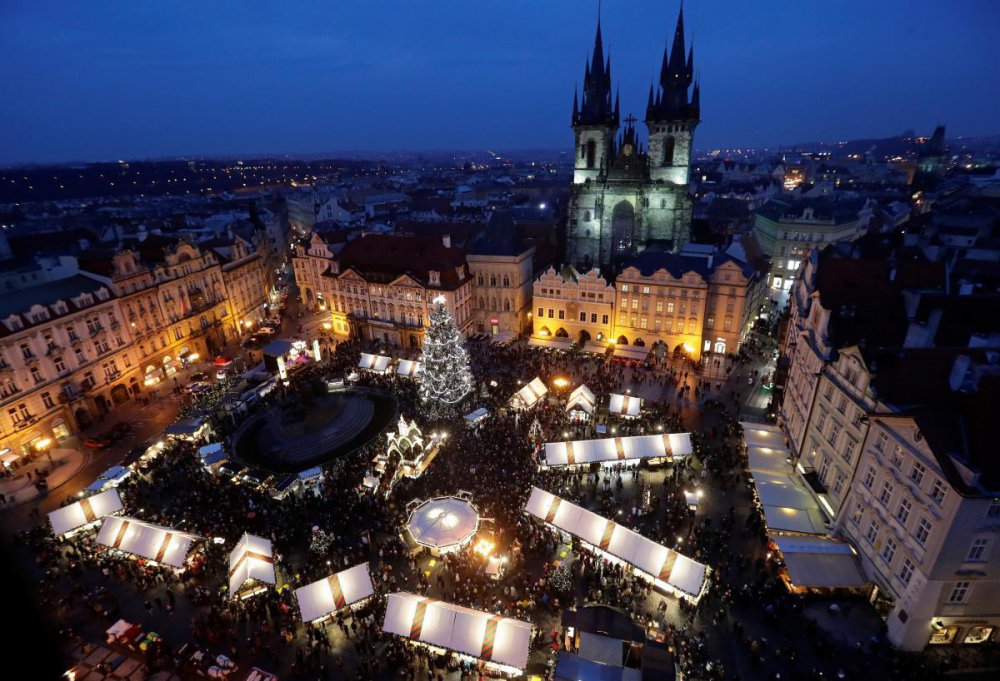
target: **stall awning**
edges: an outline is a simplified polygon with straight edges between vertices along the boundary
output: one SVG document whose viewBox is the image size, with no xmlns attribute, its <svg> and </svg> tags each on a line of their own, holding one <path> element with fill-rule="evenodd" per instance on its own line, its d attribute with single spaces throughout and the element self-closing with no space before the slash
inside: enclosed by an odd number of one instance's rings
<svg viewBox="0 0 1000 681">
<path fill-rule="evenodd" d="M 544 444 L 545 464 L 551 466 L 578 465 L 605 462 L 627 461 L 636 459 L 665 457 L 680 458 L 690 456 L 692 452 L 690 433 L 664 434 L 608 438 L 548 443 Z"/>
<path fill-rule="evenodd" d="M 851 547 L 847 543 L 823 537 L 774 537 L 773 540 L 779 548 L 789 574 L 789 582 L 798 587 L 837 588 L 856 588 L 864 586 L 867 582 L 861 572 Z"/>
<path fill-rule="evenodd" d="M 592 341 L 586 341 L 582 349 L 584 352 L 601 355 L 605 354 L 610 346 L 600 343 Z"/>
<path fill-rule="evenodd" d="M 568 338 L 550 336 L 542 337 L 531 336 L 528 340 L 528 344 L 532 346 L 548 349 L 563 350 L 567 350 L 573 345 L 573 341 Z"/>
<path fill-rule="evenodd" d="M 486 408 L 481 407 L 465 415 L 465 420 L 469 423 L 475 423 L 481 420 L 487 416 L 488 412 Z"/>
<path fill-rule="evenodd" d="M 614 357 L 617 358 L 641 361 L 646 360 L 649 352 L 649 348 L 641 346 L 616 345 L 614 351 Z"/>
<path fill-rule="evenodd" d="M 398 364 L 396 373 L 403 376 L 415 377 L 422 371 L 422 364 L 418 361 L 403 359 L 401 359 Z"/>
<path fill-rule="evenodd" d="M 531 408 L 549 391 L 540 378 L 537 377 L 520 389 L 511 400 L 516 406 L 519 401 L 520 405 L 527 409 Z"/>
<path fill-rule="evenodd" d="M 164 432 L 167 435 L 171 435 L 185 437 L 191 437 L 195 435 L 204 424 L 203 420 L 199 418 L 194 418 L 175 422 L 166 428 Z"/>
<path fill-rule="evenodd" d="M 566 410 L 569 411 L 575 408 L 581 409 L 588 414 L 593 414 L 596 400 L 592 391 L 585 385 L 581 385 L 572 391 L 567 401 Z"/>
<path fill-rule="evenodd" d="M 637 417 L 639 416 L 642 403 L 642 399 L 634 396 L 613 393 L 610 397 L 609 410 L 610 413 L 628 417 Z"/>
<path fill-rule="evenodd" d="M 500 331 L 495 335 L 491 336 L 490 342 L 502 345 L 510 342 L 515 338 L 515 334 L 510 331 Z"/>
<path fill-rule="evenodd" d="M 707 570 L 706 566 L 662 545 L 656 543 L 621 525 L 536 487 L 532 491 L 524 510 L 529 514 L 559 529 L 581 538 L 598 550 L 632 565 L 657 582 L 665 584 L 696 600 L 700 596 L 706 580 Z"/>
<path fill-rule="evenodd" d="M 288 354 L 294 347 L 294 343 L 291 339 L 273 339 L 261 350 L 264 355 L 275 357 L 282 357 Z"/>
<path fill-rule="evenodd" d="M 752 445 L 747 448 L 748 467 L 752 474 L 756 475 L 761 473 L 788 474 L 792 472 L 792 467 L 788 460 L 790 453 L 785 448 L 777 449 L 756 445 Z"/>
<path fill-rule="evenodd" d="M 769 531 L 780 532 L 789 532 L 820 535 L 825 534 L 827 530 L 825 523 L 825 518 L 818 509 L 799 509 L 768 505 L 762 505 L 765 519 Z"/>
<path fill-rule="evenodd" d="M 112 467 L 105 471 L 92 483 L 85 490 L 89 492 L 100 492 L 110 487 L 115 487 L 131 475 L 132 471 L 124 466 L 119 465 Z"/>
<path fill-rule="evenodd" d="M 222 451 L 222 443 L 212 443 L 207 445 L 200 447 L 198 451 L 198 457 L 204 458 L 212 455 Z"/>
<path fill-rule="evenodd" d="M 780 428 L 772 425 L 752 422 L 741 422 L 744 442 L 747 446 L 756 445 L 781 450 L 787 449 L 784 434 Z"/>
<path fill-rule="evenodd" d="M 49 521 L 56 536 L 60 536 L 111 514 L 121 511 L 123 507 L 119 492 L 115 489 L 110 489 L 80 500 L 49 513 Z"/>
<path fill-rule="evenodd" d="M 304 622 L 310 622 L 332 614 L 355 603 L 373 595 L 374 591 L 367 562 L 329 576 L 295 590 L 296 599 Z"/>
<path fill-rule="evenodd" d="M 97 537 L 97 543 L 108 548 L 115 549 L 177 568 L 183 567 L 191 545 L 197 538 L 193 535 L 128 517 L 106 516 Z"/>
<path fill-rule="evenodd" d="M 274 585 L 276 581 L 272 545 L 269 540 L 245 533 L 230 554 L 229 559 L 229 592 L 231 596 L 236 594 L 243 585 L 250 579 Z"/>
<path fill-rule="evenodd" d="M 580 636 L 579 655 L 589 660 L 612 666 L 621 667 L 623 663 L 623 642 L 619 639 L 592 633 L 581 631 Z"/>
<path fill-rule="evenodd" d="M 464 654 L 485 661 L 523 671 L 527 667 L 532 629 L 531 623 L 503 617 L 405 592 L 399 592 L 388 595 L 383 630 L 396 635 Z"/>
<path fill-rule="evenodd" d="M 378 373 L 384 373 L 388 368 L 391 358 L 383 355 L 375 355 L 367 353 L 362 353 L 359 360 L 358 368 L 371 371 Z"/>
</svg>

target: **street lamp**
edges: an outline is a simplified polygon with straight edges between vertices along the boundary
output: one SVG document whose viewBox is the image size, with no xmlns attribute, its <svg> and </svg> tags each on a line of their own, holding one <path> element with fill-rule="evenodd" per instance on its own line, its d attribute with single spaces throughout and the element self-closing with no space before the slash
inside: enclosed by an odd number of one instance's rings
<svg viewBox="0 0 1000 681">
<path fill-rule="evenodd" d="M 52 438 L 46 437 L 37 442 L 34 446 L 39 453 L 45 453 L 47 457 L 50 467 L 54 466 L 51 454 L 51 446 L 53 443 Z"/>
</svg>

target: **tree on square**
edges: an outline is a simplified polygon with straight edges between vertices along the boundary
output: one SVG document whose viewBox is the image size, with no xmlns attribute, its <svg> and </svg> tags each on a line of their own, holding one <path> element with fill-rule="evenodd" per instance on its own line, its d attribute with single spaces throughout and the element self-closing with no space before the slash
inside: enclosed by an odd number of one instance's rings
<svg viewBox="0 0 1000 681">
<path fill-rule="evenodd" d="M 422 399 L 431 409 L 440 411 L 458 403 L 472 390 L 473 382 L 463 338 L 445 305 L 444 296 L 439 296 L 434 299 L 434 308 L 429 317 L 430 324 L 424 336 L 420 393 Z"/>
</svg>

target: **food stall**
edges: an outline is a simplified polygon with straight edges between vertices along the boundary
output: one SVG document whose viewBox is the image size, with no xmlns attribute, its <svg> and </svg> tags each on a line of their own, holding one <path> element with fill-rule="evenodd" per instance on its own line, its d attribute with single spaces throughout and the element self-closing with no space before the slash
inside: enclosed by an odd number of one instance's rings
<svg viewBox="0 0 1000 681">
<path fill-rule="evenodd" d="M 592 418 L 596 401 L 593 392 L 585 385 L 581 385 L 570 393 L 566 406 L 566 410 L 571 420 L 576 421 L 588 421 Z"/>
<path fill-rule="evenodd" d="M 511 408 L 519 410 L 528 410 L 534 407 L 548 392 L 548 388 L 540 378 L 536 377 L 517 391 L 511 399 Z"/>
<path fill-rule="evenodd" d="M 690 433 L 672 433 L 666 434 L 645 435 L 545 443 L 542 467 L 577 466 L 598 463 L 605 465 L 615 465 L 619 463 L 644 459 L 669 461 L 690 456 L 693 451 Z"/>
<path fill-rule="evenodd" d="M 53 511 L 48 514 L 50 524 L 55 535 L 67 537 L 95 525 L 105 517 L 123 510 L 123 505 L 118 491 L 113 488 L 73 502 L 68 505 Z"/>
<path fill-rule="evenodd" d="M 357 368 L 379 374 L 383 374 L 387 373 L 391 358 L 384 355 L 375 355 L 367 353 L 361 353 Z"/>
<path fill-rule="evenodd" d="M 639 417 L 643 399 L 629 395 L 613 393 L 610 397 L 609 408 L 609 413 L 627 419 L 634 419 Z"/>
<path fill-rule="evenodd" d="M 374 593 L 374 587 L 370 575 L 368 563 L 362 563 L 346 570 L 328 576 L 299 588 L 295 590 L 295 595 L 303 621 L 309 623 L 319 623 L 347 608 L 354 609 L 363 605 Z"/>
<path fill-rule="evenodd" d="M 413 378 L 415 378 L 422 372 L 422 366 L 421 362 L 413 360 L 401 359 L 398 363 L 396 371 L 397 375 Z"/>
<path fill-rule="evenodd" d="M 106 516 L 96 539 L 97 543 L 109 551 L 127 554 L 179 570 L 184 569 L 192 545 L 200 540 L 197 536 L 129 517 Z"/>
<path fill-rule="evenodd" d="M 272 544 L 268 539 L 245 533 L 231 552 L 229 558 L 228 584 L 231 597 L 245 599 L 265 591 L 268 585 L 276 585 L 276 577 Z"/>
</svg>

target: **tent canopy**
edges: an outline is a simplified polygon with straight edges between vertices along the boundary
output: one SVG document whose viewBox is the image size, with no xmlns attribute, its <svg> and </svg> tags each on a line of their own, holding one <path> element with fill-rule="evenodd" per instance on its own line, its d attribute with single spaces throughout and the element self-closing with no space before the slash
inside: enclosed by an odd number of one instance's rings
<svg viewBox="0 0 1000 681">
<path fill-rule="evenodd" d="M 183 567 L 191 545 L 197 538 L 193 535 L 128 517 L 106 516 L 97 537 L 97 543 L 108 548 L 115 549 L 177 568 Z"/>
<path fill-rule="evenodd" d="M 743 438 L 746 445 L 749 446 L 754 445 L 768 447 L 775 449 L 787 449 L 784 434 L 780 428 L 772 425 L 745 421 L 740 423 L 743 431 Z"/>
<path fill-rule="evenodd" d="M 117 490 L 113 488 L 80 500 L 49 513 L 49 520 L 55 535 L 60 536 L 94 521 L 122 510 L 123 506 L 120 496 Z"/>
<path fill-rule="evenodd" d="M 262 354 L 274 357 L 281 357 L 287 354 L 292 350 L 294 343 L 292 340 L 279 338 L 270 341 L 262 350 Z"/>
<path fill-rule="evenodd" d="M 823 537 L 774 537 L 773 539 L 781 552 L 792 584 L 799 587 L 857 588 L 866 584 L 850 546 L 843 542 Z"/>
<path fill-rule="evenodd" d="M 512 401 L 514 404 L 519 399 L 524 408 L 529 409 L 533 407 L 548 391 L 547 387 L 538 376 L 530 382 L 518 390 Z"/>
<path fill-rule="evenodd" d="M 545 462 L 547 466 L 579 465 L 600 462 L 612 462 L 661 457 L 676 458 L 690 456 L 693 450 L 689 433 L 663 434 L 594 439 L 566 442 L 554 442 L 544 444 Z"/>
<path fill-rule="evenodd" d="M 748 468 L 755 476 L 760 472 L 788 474 L 793 470 L 787 459 L 790 455 L 789 451 L 783 448 L 779 449 L 756 445 L 749 445 L 747 448 Z"/>
<path fill-rule="evenodd" d="M 231 552 L 229 558 L 229 594 L 234 596 L 244 584 L 251 579 L 273 585 L 276 581 L 272 545 L 269 540 L 245 533 Z"/>
<path fill-rule="evenodd" d="M 207 445 L 200 447 L 198 451 L 198 456 L 203 458 L 211 455 L 221 451 L 223 447 L 221 443 L 212 443 Z"/>
<path fill-rule="evenodd" d="M 396 372 L 399 375 L 413 377 L 417 376 L 422 370 L 422 364 L 418 361 L 405 359 L 401 359 L 398 364 Z"/>
<path fill-rule="evenodd" d="M 573 345 L 573 341 L 568 338 L 552 336 L 540 337 L 531 336 L 528 340 L 529 345 L 548 349 L 567 350 Z"/>
<path fill-rule="evenodd" d="M 449 496 L 435 498 L 424 501 L 413 509 L 407 522 L 407 529 L 415 541 L 422 545 L 439 550 L 451 550 L 463 546 L 478 530 L 479 513 L 469 500 Z"/>
<path fill-rule="evenodd" d="M 429 599 L 407 592 L 399 592 L 388 595 L 383 630 L 404 637 L 461 653 L 480 659 L 520 670 L 526 669 L 529 654 L 532 625 L 527 622 L 506 618 L 448 603 Z"/>
<path fill-rule="evenodd" d="M 372 371 L 378 373 L 384 373 L 388 368 L 391 358 L 384 355 L 375 355 L 367 353 L 361 353 L 358 365 L 359 368 Z"/>
<path fill-rule="evenodd" d="M 640 411 L 642 404 L 642 399 L 628 395 L 618 394 L 611 394 L 609 408 L 610 413 L 628 417 L 639 417 Z"/>
<path fill-rule="evenodd" d="M 596 354 L 605 354 L 609 346 L 604 344 L 592 341 L 586 341 L 582 349 L 585 352 Z"/>
<path fill-rule="evenodd" d="M 374 590 L 367 562 L 329 576 L 295 590 L 295 594 L 303 621 L 310 622 L 332 614 L 355 603 L 373 595 Z"/>
<path fill-rule="evenodd" d="M 470 423 L 475 423 L 484 418 L 488 413 L 488 409 L 481 407 L 465 415 L 465 420 Z"/>
<path fill-rule="evenodd" d="M 625 527 L 536 487 L 532 491 L 524 510 L 530 515 L 582 539 L 600 550 L 632 565 L 655 580 L 667 584 L 694 599 L 699 598 L 705 582 L 707 571 L 706 566 L 648 539 Z"/>
<path fill-rule="evenodd" d="M 592 391 L 585 385 L 581 385 L 570 393 L 565 410 L 569 411 L 575 408 L 581 409 L 588 414 L 592 414 L 594 410 L 596 400 Z"/>
<path fill-rule="evenodd" d="M 638 346 L 616 345 L 613 356 L 616 358 L 643 361 L 647 358 L 649 352 L 649 348 L 642 346 Z"/>
</svg>

